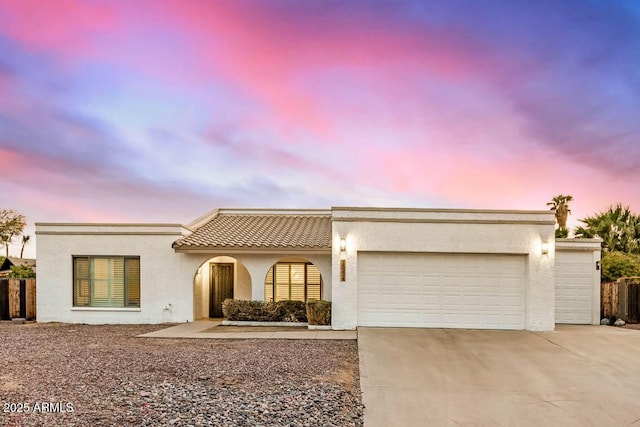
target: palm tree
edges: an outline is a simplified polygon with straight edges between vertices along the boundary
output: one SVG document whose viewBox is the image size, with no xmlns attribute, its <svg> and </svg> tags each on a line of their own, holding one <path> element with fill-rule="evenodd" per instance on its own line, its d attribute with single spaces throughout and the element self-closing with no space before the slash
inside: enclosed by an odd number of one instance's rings
<svg viewBox="0 0 640 427">
<path fill-rule="evenodd" d="M 23 235 L 22 238 L 22 245 L 20 253 L 20 258 L 23 258 L 23 254 L 25 246 L 30 240 L 30 235 Z"/>
<path fill-rule="evenodd" d="M 596 237 L 600 237 L 603 241 L 602 245 L 603 251 L 608 252 L 616 251 L 636 254 L 640 253 L 640 215 L 634 214 L 629 207 L 619 203 L 610 207 L 606 210 L 580 220 L 586 226 L 580 226 L 576 228 L 576 236 L 589 238 Z"/>
<path fill-rule="evenodd" d="M 547 206 L 551 206 L 551 210 L 555 210 L 555 215 L 558 226 L 558 228 L 556 231 L 556 237 L 567 237 L 568 233 L 568 230 L 566 226 L 568 216 L 571 212 L 569 204 L 574 198 L 570 195 L 563 195 L 561 194 L 554 197 L 551 202 L 547 203 Z"/>
</svg>

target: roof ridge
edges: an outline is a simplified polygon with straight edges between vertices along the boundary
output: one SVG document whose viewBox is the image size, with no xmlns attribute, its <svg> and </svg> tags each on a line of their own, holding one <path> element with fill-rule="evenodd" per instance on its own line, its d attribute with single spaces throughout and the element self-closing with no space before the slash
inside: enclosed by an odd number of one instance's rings
<svg viewBox="0 0 640 427">
<path fill-rule="evenodd" d="M 329 212 L 325 212 L 313 214 L 311 213 L 250 213 L 240 213 L 222 212 L 218 212 L 218 216 L 274 216 L 285 217 L 289 216 L 300 217 L 330 217 L 333 215 Z"/>
</svg>

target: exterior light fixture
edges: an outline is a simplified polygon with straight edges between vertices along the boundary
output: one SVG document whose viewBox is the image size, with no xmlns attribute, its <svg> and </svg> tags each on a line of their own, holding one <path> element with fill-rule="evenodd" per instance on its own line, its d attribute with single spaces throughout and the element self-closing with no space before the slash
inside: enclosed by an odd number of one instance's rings
<svg viewBox="0 0 640 427">
<path fill-rule="evenodd" d="M 549 242 L 545 240 L 545 241 L 542 242 L 541 251 L 542 254 L 545 255 L 549 253 Z"/>
<path fill-rule="evenodd" d="M 340 253 L 339 268 L 340 266 L 339 275 L 341 283 L 346 281 L 346 241 L 345 237 L 341 237 L 340 240 Z"/>
<path fill-rule="evenodd" d="M 600 270 L 601 268 L 601 263 L 600 261 L 596 261 L 596 270 Z"/>
</svg>

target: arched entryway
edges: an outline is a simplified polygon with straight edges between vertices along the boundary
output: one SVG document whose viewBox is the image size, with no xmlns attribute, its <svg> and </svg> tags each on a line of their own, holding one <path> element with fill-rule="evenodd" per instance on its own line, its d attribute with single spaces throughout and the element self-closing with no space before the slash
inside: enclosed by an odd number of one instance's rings
<svg viewBox="0 0 640 427">
<path fill-rule="evenodd" d="M 194 318 L 222 317 L 222 303 L 226 298 L 245 299 L 251 299 L 251 278 L 248 271 L 244 265 L 234 257 L 224 256 L 217 256 L 209 259 L 199 266 L 194 277 Z"/>
<path fill-rule="evenodd" d="M 322 299 L 323 295 L 323 281 L 319 268 L 307 259 L 299 257 L 288 257 L 280 260 L 274 264 L 269 270 L 265 278 L 264 291 L 264 300 L 269 301 L 292 300 L 305 301 L 313 299 L 318 300 Z"/>
</svg>

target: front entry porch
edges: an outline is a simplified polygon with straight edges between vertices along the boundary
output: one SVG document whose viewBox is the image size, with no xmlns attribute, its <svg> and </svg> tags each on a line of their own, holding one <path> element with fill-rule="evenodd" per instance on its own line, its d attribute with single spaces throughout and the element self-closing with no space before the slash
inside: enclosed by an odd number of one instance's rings
<svg viewBox="0 0 640 427">
<path fill-rule="evenodd" d="M 219 318 L 223 317 L 222 308 L 223 301 L 228 298 L 251 299 L 251 277 L 245 265 L 232 256 L 216 256 L 208 259 L 198 266 L 194 279 L 194 319 Z"/>
<path fill-rule="evenodd" d="M 222 304 L 226 298 L 246 300 L 266 301 L 322 299 L 331 300 L 331 288 L 325 281 L 325 277 L 330 277 L 330 255 L 297 256 L 286 254 L 236 254 L 232 255 L 200 255 L 193 281 L 194 303 L 194 320 L 223 317 Z"/>
</svg>

